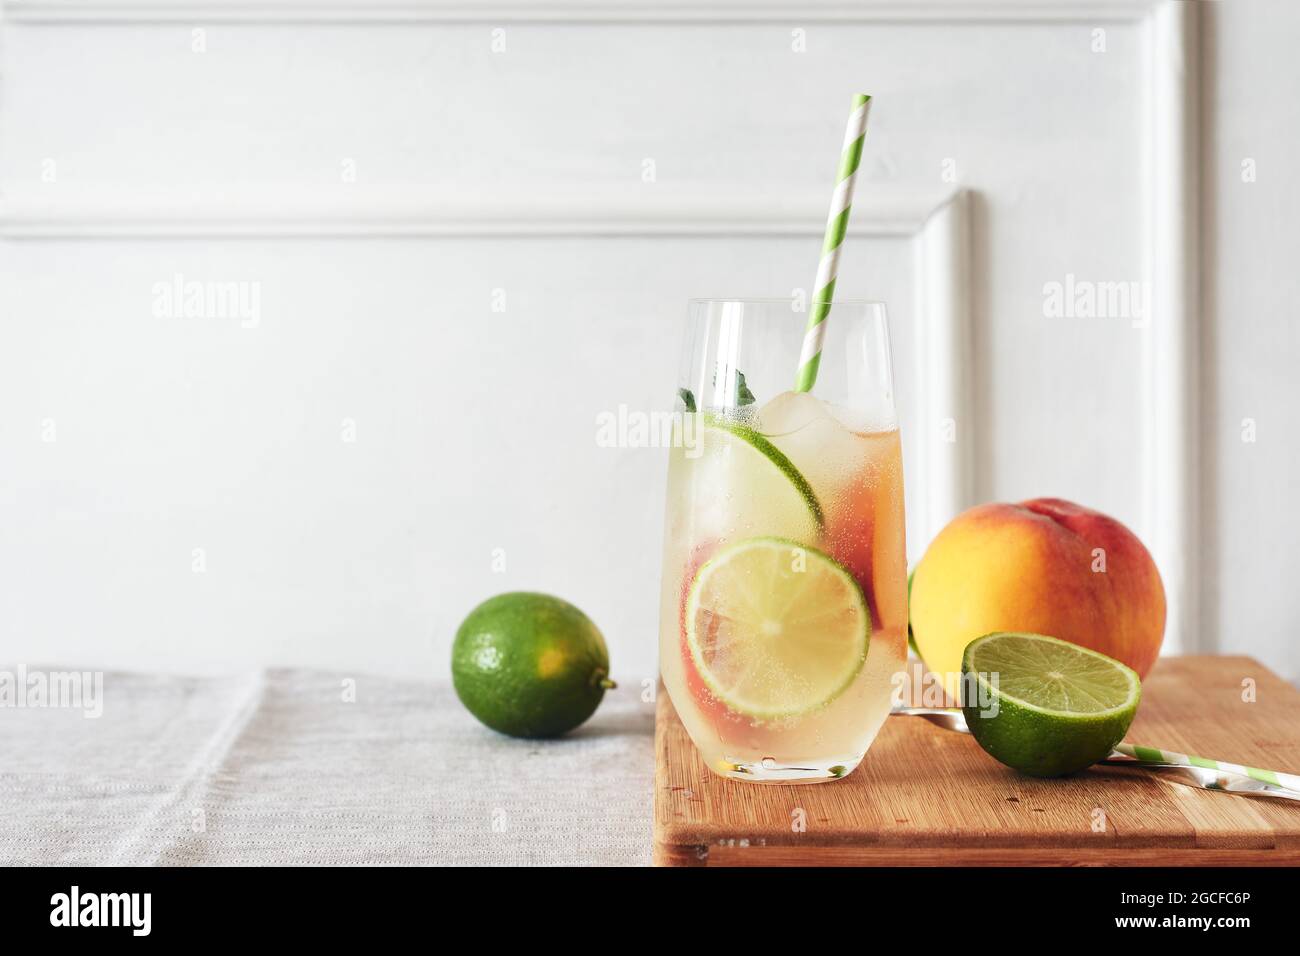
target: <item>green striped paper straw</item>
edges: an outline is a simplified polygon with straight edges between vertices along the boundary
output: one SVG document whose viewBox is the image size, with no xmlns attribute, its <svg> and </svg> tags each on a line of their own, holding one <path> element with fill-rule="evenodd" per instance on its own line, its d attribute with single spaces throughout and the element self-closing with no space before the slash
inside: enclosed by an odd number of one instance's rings
<svg viewBox="0 0 1300 956">
<path fill-rule="evenodd" d="M 1115 750 L 1140 763 L 1163 763 L 1243 774 L 1264 783 L 1300 791 L 1300 776 L 1274 771 L 1255 768 L 1143 746 L 1124 743 L 1116 744 Z"/>
<path fill-rule="evenodd" d="M 871 97 L 865 94 L 855 94 L 848 122 L 835 189 L 828 217 L 822 254 L 814 287 L 814 296 L 800 356 L 796 391 L 808 392 L 816 382 L 825 330 L 824 323 L 830 311 L 837 276 L 840 251 L 847 228 L 857 173 L 859 167 Z"/>
</svg>

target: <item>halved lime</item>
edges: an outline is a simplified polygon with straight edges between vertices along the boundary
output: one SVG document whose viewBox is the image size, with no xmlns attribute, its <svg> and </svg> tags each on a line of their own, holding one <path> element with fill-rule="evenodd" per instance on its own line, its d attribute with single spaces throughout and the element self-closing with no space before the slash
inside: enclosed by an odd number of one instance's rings
<svg viewBox="0 0 1300 956">
<path fill-rule="evenodd" d="M 754 453 L 765 458 L 768 466 L 774 466 L 801 500 L 819 532 L 824 524 L 824 514 L 820 503 L 810 483 L 789 458 L 767 438 L 748 425 L 707 412 L 704 417 L 705 433 L 705 454 L 711 450 L 748 459 Z M 768 467 L 762 467 L 764 473 Z"/>
<path fill-rule="evenodd" d="M 966 647 L 963 658 L 963 711 L 972 732 L 982 748 L 999 761 L 1026 774 L 1045 778 L 1076 772 L 1107 756 L 1129 729 L 1141 697 L 1140 679 L 1132 669 L 1105 655 L 1050 636 L 1027 633 L 996 632 L 977 639 Z"/>
<path fill-rule="evenodd" d="M 692 584 L 685 611 L 686 637 L 693 661 L 708 689 L 733 711 L 760 719 L 779 719 L 803 714 L 825 706 L 849 686 L 866 660 L 870 634 L 870 613 L 861 589 L 847 570 L 823 552 L 787 539 L 755 537 L 724 548 L 700 568 Z"/>
</svg>

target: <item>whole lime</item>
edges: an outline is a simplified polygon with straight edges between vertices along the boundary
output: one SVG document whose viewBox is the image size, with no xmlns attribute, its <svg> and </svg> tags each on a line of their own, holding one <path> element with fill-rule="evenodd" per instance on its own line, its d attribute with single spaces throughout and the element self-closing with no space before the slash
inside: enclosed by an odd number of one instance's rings
<svg viewBox="0 0 1300 956">
<path fill-rule="evenodd" d="M 530 738 L 559 736 L 583 723 L 596 710 L 607 688 L 615 686 L 608 678 L 609 662 L 606 643 L 599 629 L 579 608 L 557 597 L 532 592 L 511 592 L 492 597 L 472 610 L 457 631 L 452 652 L 452 674 L 455 691 L 466 708 L 485 725 L 507 735 Z"/>
</svg>

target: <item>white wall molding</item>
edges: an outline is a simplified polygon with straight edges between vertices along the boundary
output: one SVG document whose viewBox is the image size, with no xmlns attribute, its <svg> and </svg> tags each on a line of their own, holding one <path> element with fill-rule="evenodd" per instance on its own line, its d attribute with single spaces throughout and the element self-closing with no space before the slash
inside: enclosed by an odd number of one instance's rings
<svg viewBox="0 0 1300 956">
<path fill-rule="evenodd" d="M 1205 652 L 1199 631 L 1199 553 L 1200 483 L 1199 298 L 1197 287 L 1199 272 L 1199 10 L 1196 4 L 1171 1 L 1159 4 L 1145 25 L 1148 45 L 1147 150 L 1147 273 L 1151 286 L 1151 316 L 1144 334 L 1145 538 L 1163 575 L 1168 605 L 1165 650 L 1169 653 Z"/>
<path fill-rule="evenodd" d="M 520 0 L 509 2 L 462 0 L 337 0 L 228 0 L 9 0 L 4 5 L 4 18 L 16 22 L 49 24 L 99 22 L 154 23 L 244 22 L 495 23 L 641 23 L 646 22 L 693 23 L 978 22 L 1130 22 L 1145 19 L 1156 0 L 885 0 L 812 0 L 802 3 L 791 0 L 730 0 L 649 2 L 645 0 Z"/>
<path fill-rule="evenodd" d="M 947 522 L 973 503 L 972 442 L 975 433 L 971 387 L 971 293 L 969 195 L 963 192 L 936 208 L 918 234 L 915 246 L 915 288 L 918 329 L 916 374 L 922 385 L 922 406 L 917 417 L 923 431 L 916 444 L 923 499 L 918 510 L 922 527 L 909 530 L 927 543 Z"/>
<path fill-rule="evenodd" d="M 343 204 L 303 200 L 277 207 L 254 202 L 233 210 L 214 201 L 188 206 L 126 202 L 119 206 L 10 204 L 0 207 L 0 238 L 11 240 L 92 239 L 492 238 L 599 237 L 658 238 L 674 237 L 817 238 L 824 233 L 824 197 L 804 197 L 766 206 L 749 199 L 703 196 L 662 200 L 653 195 L 612 200 L 588 196 L 566 200 L 536 197 L 474 208 L 418 195 L 403 203 L 373 200 Z M 850 225 L 851 236 L 904 239 L 913 241 L 919 342 L 917 376 L 922 385 L 917 420 L 923 423 L 917 466 L 925 493 L 912 534 L 926 541 L 950 518 L 971 503 L 969 420 L 970 331 L 969 202 L 964 191 L 913 191 L 876 187 L 859 196 Z M 944 438 L 944 421 L 953 418 L 960 430 L 954 443 Z"/>
<path fill-rule="evenodd" d="M 297 238 L 629 236 L 815 236 L 824 232 L 825 196 L 790 198 L 766 203 L 751 196 L 686 195 L 650 190 L 638 194 L 517 197 L 474 205 L 413 190 L 355 194 L 355 198 L 339 202 L 337 189 L 289 199 L 266 197 L 227 201 L 215 197 L 199 201 L 125 198 L 113 204 L 74 200 L 55 203 L 15 200 L 0 204 L 0 238 Z M 933 213 L 951 201 L 952 190 L 906 190 L 875 186 L 855 204 L 851 230 L 858 235 L 913 236 L 925 228 Z"/>
</svg>

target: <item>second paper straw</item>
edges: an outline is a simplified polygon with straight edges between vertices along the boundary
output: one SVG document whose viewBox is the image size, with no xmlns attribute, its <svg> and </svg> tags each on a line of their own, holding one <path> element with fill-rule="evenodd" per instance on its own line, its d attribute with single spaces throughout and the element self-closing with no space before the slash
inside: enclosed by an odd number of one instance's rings
<svg viewBox="0 0 1300 956">
<path fill-rule="evenodd" d="M 829 212 L 822 254 L 814 287 L 814 295 L 801 352 L 795 390 L 802 392 L 810 391 L 816 381 L 825 331 L 825 321 L 830 312 L 837 277 L 840 251 L 846 232 L 862 150 L 871 98 L 868 94 L 856 94 L 854 99 L 846 130 L 835 190 Z"/>
</svg>

